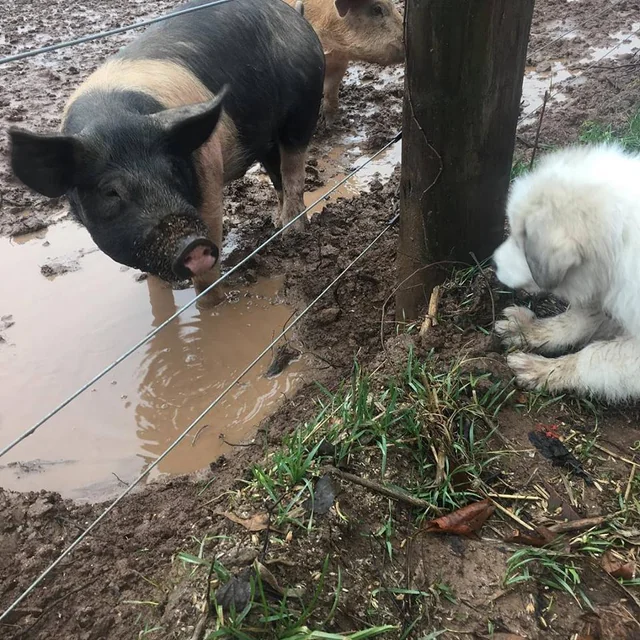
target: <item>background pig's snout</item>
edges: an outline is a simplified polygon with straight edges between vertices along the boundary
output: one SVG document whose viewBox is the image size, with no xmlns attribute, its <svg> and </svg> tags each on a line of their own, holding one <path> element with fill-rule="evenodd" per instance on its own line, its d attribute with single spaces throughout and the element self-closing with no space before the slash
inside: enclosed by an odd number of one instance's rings
<svg viewBox="0 0 640 640">
<path fill-rule="evenodd" d="M 181 279 L 185 279 L 204 274 L 215 266 L 219 255 L 219 250 L 211 241 L 204 237 L 194 236 L 190 236 L 182 241 L 178 250 L 177 255 L 173 262 L 172 268 L 175 274 Z"/>
</svg>

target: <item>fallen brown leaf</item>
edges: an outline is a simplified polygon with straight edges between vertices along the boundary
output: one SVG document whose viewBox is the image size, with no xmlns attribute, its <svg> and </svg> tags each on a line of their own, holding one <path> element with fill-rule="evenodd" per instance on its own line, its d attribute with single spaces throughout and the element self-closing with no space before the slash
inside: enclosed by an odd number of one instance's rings
<svg viewBox="0 0 640 640">
<path fill-rule="evenodd" d="M 635 571 L 636 567 L 634 562 L 625 562 L 615 557 L 611 551 L 606 551 L 602 558 L 602 568 L 614 578 L 621 578 L 627 580 L 632 580 L 635 575 Z"/>
<path fill-rule="evenodd" d="M 258 513 L 246 519 L 240 517 L 230 512 L 219 511 L 218 514 L 228 519 L 229 520 L 242 526 L 250 532 L 259 532 L 265 530 L 269 527 L 269 517 L 267 513 Z"/>
<path fill-rule="evenodd" d="M 522 544 L 537 547 L 542 547 L 548 544 L 556 538 L 556 534 L 550 531 L 546 527 L 540 526 L 536 528 L 534 533 L 526 533 L 519 530 L 513 530 L 510 536 L 505 537 L 504 541 L 506 542 Z"/>
<path fill-rule="evenodd" d="M 487 498 L 485 500 L 468 505 L 454 512 L 430 521 L 425 524 L 425 531 L 436 533 L 448 533 L 457 535 L 470 536 L 481 528 L 484 523 L 494 512 L 495 508 Z"/>
</svg>

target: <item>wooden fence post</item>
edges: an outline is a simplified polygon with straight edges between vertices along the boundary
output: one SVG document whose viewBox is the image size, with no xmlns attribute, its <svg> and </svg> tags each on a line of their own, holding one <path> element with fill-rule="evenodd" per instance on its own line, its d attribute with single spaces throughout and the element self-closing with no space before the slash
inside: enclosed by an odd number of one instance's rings
<svg viewBox="0 0 640 640">
<path fill-rule="evenodd" d="M 509 184 L 516 129 L 534 0 L 407 0 L 405 10 L 405 34 L 406 60 L 402 146 L 402 162 L 396 315 L 398 321 L 413 321 L 427 302 L 433 286 L 441 281 L 454 261 L 472 263 L 471 252 L 481 261 L 489 257 L 503 238 L 505 202 Z M 442 262 L 441 268 L 426 266 Z"/>
</svg>

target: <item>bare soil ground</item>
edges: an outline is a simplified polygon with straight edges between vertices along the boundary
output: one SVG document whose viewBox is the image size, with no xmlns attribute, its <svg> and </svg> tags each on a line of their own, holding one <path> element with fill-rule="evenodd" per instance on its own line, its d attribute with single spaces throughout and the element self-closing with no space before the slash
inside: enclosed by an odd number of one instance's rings
<svg viewBox="0 0 640 640">
<path fill-rule="evenodd" d="M 309 638 L 303 627 L 339 634 L 389 624 L 379 637 L 396 639 L 525 638 L 640 639 L 640 594 L 637 581 L 615 579 L 610 563 L 637 563 L 640 444 L 637 407 L 607 408 L 569 398 L 553 399 L 513 390 L 500 346 L 490 334 L 493 318 L 514 296 L 501 292 L 488 271 L 468 270 L 447 283 L 439 306 L 439 323 L 424 336 L 395 334 L 392 321 L 396 233 L 393 227 L 302 324 L 297 338 L 327 366 L 317 375 L 325 390 L 309 384 L 263 424 L 257 440 L 193 478 L 176 478 L 152 485 L 122 501 L 113 514 L 3 622 L 1 637 L 45 639 L 196 638 L 209 588 L 220 604 L 204 625 L 213 638 Z M 288 298 L 306 304 L 384 228 L 396 209 L 397 171 L 389 182 L 353 199 L 336 201 L 315 217 L 309 230 L 271 245 L 248 269 L 262 274 L 285 273 Z M 48 492 L 22 494 L 0 490 L 0 607 L 2 611 L 101 512 L 105 505 L 77 505 Z M 57 126 L 60 109 L 72 87 L 128 38 L 121 36 L 0 69 L 0 127 L 16 123 L 42 130 Z M 538 0 L 532 33 L 529 64 L 542 70 L 559 59 L 576 66 L 591 46 L 614 46 L 608 35 L 640 22 L 640 1 Z M 639 105 L 636 58 L 604 60 L 561 89 L 566 99 L 549 103 L 539 142 L 553 146 L 578 139 L 585 119 L 622 127 Z M 148 5 L 110 0 L 90 9 L 83 3 L 9 1 L 0 55 L 147 16 Z M 321 157 L 356 121 L 366 126 L 366 145 L 375 150 L 400 128 L 401 83 L 378 89 L 372 82 L 344 87 L 342 121 L 334 133 L 319 132 L 310 157 Z M 271 189 L 244 178 L 228 188 L 229 229 L 237 229 L 244 243 L 228 259 L 230 265 L 272 232 L 268 215 L 275 202 Z M 1 233 L 18 234 L 50 224 L 64 212 L 64 205 L 28 194 L 7 172 L 5 137 L 0 141 Z M 500 505 L 477 536 L 427 534 L 425 522 L 488 495 Z M 560 436 L 585 473 L 553 465 L 533 444 L 528 434 L 540 429 Z M 547 550 L 511 541 L 514 532 L 540 536 L 562 520 L 575 524 Z M 375 484 L 369 488 L 333 474 L 332 489 L 316 484 L 330 464 Z M 225 611 L 229 602 L 243 610 L 254 565 L 260 569 L 261 580 L 253 579 L 255 602 L 242 621 Z M 535 124 L 525 124 L 519 133 L 519 157 L 528 160 Z M 433 505 L 427 510 L 409 505 L 399 489 Z M 531 301 L 542 311 L 553 312 L 555 301 Z M 321 184 L 312 162 L 308 174 L 310 188 Z M 560 34 L 579 25 L 574 38 L 555 41 Z M 396 491 L 396 500 L 380 493 L 383 485 Z M 155 2 L 154 14 L 173 3 Z M 611 562 L 603 568 L 603 551 Z"/>
</svg>

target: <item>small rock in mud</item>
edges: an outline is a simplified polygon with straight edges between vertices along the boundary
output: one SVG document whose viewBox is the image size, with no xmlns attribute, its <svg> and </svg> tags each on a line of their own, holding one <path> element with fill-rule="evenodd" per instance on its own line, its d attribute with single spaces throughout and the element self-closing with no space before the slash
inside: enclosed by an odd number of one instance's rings
<svg viewBox="0 0 640 640">
<path fill-rule="evenodd" d="M 251 577 L 254 572 L 253 567 L 248 567 L 235 576 L 228 582 L 217 590 L 215 597 L 216 602 L 224 611 L 228 612 L 234 610 L 238 612 L 243 610 L 249 602 L 251 597 Z"/>
<path fill-rule="evenodd" d="M 74 272 L 80 270 L 80 264 L 75 260 L 71 260 L 67 262 L 53 262 L 43 265 L 40 270 L 43 276 L 52 279 L 70 272 Z"/>
<path fill-rule="evenodd" d="M 53 509 L 54 505 L 45 498 L 44 497 L 40 497 L 28 508 L 27 513 L 28 517 L 34 519 L 40 517 L 49 512 Z"/>
<path fill-rule="evenodd" d="M 289 366 L 289 364 L 300 356 L 300 352 L 298 350 L 294 349 L 287 344 L 284 344 L 278 349 L 268 370 L 265 377 L 269 378 L 277 376 Z"/>
<path fill-rule="evenodd" d="M 336 307 L 332 307 L 321 310 L 316 317 L 319 324 L 330 324 L 336 321 L 339 317 L 341 313 L 340 309 Z"/>
<path fill-rule="evenodd" d="M 313 497 L 306 500 L 303 504 L 303 508 L 318 515 L 323 515 L 329 512 L 335 500 L 337 493 L 330 476 L 326 475 L 317 480 L 314 490 Z"/>
<path fill-rule="evenodd" d="M 333 458 L 336 455 L 337 447 L 333 444 L 326 440 L 322 440 L 318 448 L 317 452 L 319 456 L 325 457 L 329 457 Z"/>
<path fill-rule="evenodd" d="M 339 253 L 338 249 L 332 245 L 328 244 L 328 245 L 323 246 L 321 250 L 321 254 L 323 258 L 327 258 L 336 257 Z"/>
</svg>

